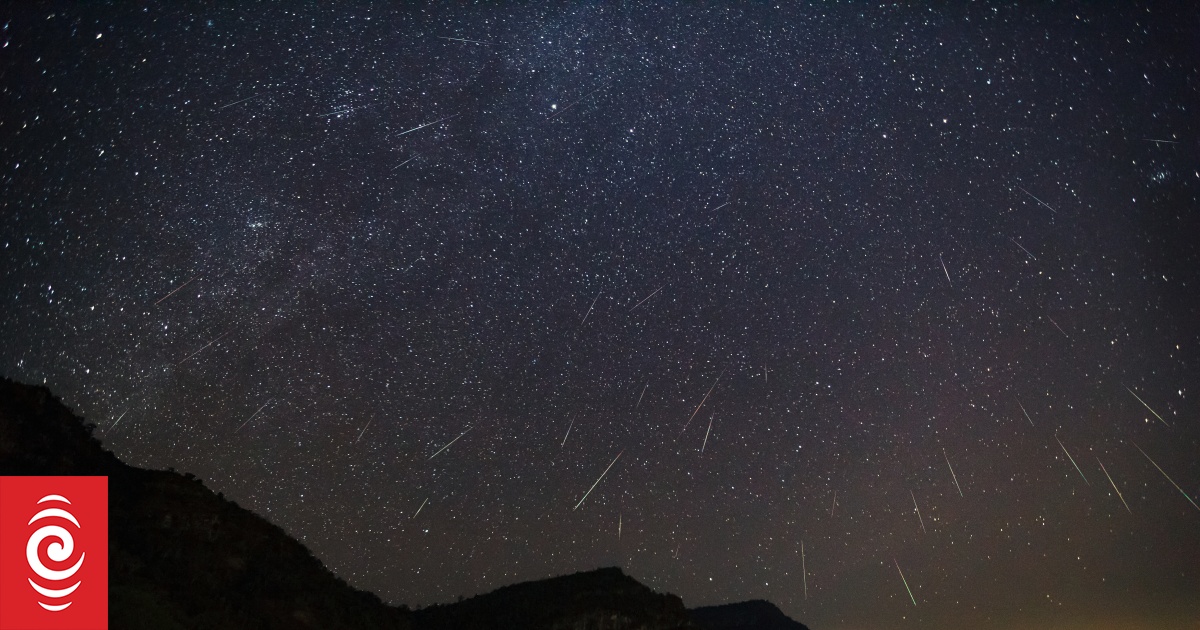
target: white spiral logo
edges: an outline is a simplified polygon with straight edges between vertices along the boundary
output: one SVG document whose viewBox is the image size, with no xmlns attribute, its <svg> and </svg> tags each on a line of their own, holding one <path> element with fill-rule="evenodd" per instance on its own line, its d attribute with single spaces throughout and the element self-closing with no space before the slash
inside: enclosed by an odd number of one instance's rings
<svg viewBox="0 0 1200 630">
<path fill-rule="evenodd" d="M 62 564 L 68 562 L 74 551 L 74 539 L 68 530 L 58 524 L 45 524 L 35 531 L 28 540 L 26 548 L 26 555 L 29 566 L 37 576 L 58 586 L 73 577 L 83 564 L 85 554 L 81 552 L 78 560 L 72 567 L 62 570 L 49 569 L 43 562 L 40 553 L 41 543 L 49 537 L 54 541 L 47 545 L 45 555 L 55 563 Z M 54 601 L 61 600 L 74 592 L 82 582 L 77 580 L 73 585 L 62 588 L 50 588 L 40 585 L 31 578 L 27 579 L 33 589 L 41 595 Z M 49 507 L 40 511 L 30 519 L 29 525 L 42 519 L 58 519 L 73 524 L 76 529 L 80 529 L 79 523 L 68 510 L 57 507 Z M 72 604 L 71 600 L 60 604 L 50 604 L 38 600 L 39 605 L 51 612 L 62 611 Z M 61 495 L 46 495 L 36 503 L 60 502 L 69 506 L 71 502 Z"/>
</svg>

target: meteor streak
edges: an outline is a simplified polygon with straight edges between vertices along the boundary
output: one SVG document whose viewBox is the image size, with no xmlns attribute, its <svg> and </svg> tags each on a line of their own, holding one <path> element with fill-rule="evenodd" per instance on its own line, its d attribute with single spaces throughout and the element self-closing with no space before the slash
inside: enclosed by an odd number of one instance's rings
<svg viewBox="0 0 1200 630">
<path fill-rule="evenodd" d="M 1055 320 L 1047 314 L 1047 319 L 1065 336 L 1069 338 L 1069 335 L 1059 326 Z"/>
<path fill-rule="evenodd" d="M 924 533 L 928 533 L 924 525 L 923 520 L 919 511 L 919 507 L 915 499 L 915 496 L 910 489 L 910 496 L 912 497 L 914 504 L 914 508 L 919 519 L 923 532 Z"/>
<path fill-rule="evenodd" d="M 493 46 L 494 43 L 468 39 L 454 37 L 442 36 L 438 36 L 439 39 L 469 43 L 470 43 L 488 46 Z"/>
<path fill-rule="evenodd" d="M 961 498 L 963 496 L 962 491 L 951 464 L 946 453 L 945 448 L 943 448 L 943 453 L 949 469 L 951 473 L 957 488 Z"/>
<path fill-rule="evenodd" d="M 1099 460 L 1097 456 L 1097 461 L 1100 466 L 1120 499 L 1127 510 L 1131 514 L 1132 512 L 1128 505 L 1125 501 L 1122 494 L 1100 460 Z"/>
<path fill-rule="evenodd" d="M 587 498 L 590 493 L 601 481 L 623 453 L 624 449 L 622 449 L 614 459 L 591 487 L 574 507 L 573 510 L 577 510 Z"/>
<path fill-rule="evenodd" d="M 229 107 L 231 107 L 258 97 L 263 95 L 253 95 L 233 102 L 217 108 L 217 111 L 219 111 Z"/>
<path fill-rule="evenodd" d="M 327 113 L 318 115 L 318 117 L 328 117 L 351 113 L 351 112 L 371 107 L 375 104 L 373 103 L 370 103 L 356 107 L 349 106 L 334 110 Z"/>
<path fill-rule="evenodd" d="M 560 448 L 565 447 L 565 443 L 568 437 L 573 426 L 574 420 L 574 416 L 572 416 L 567 432 L 565 434 L 561 444 L 560 443 Z"/>
<path fill-rule="evenodd" d="M 468 433 L 473 427 L 469 427 L 461 434 L 455 438 L 445 445 L 432 455 L 429 457 L 427 461 L 431 460 L 439 454 L 448 448 L 462 437 Z"/>
<path fill-rule="evenodd" d="M 1007 237 L 1031 258 L 1036 261 L 1037 260 L 1035 256 L 1014 239 L 1011 237 Z"/>
<path fill-rule="evenodd" d="M 177 366 L 198 354 L 224 337 L 232 331 L 226 331 L 226 332 L 217 337 L 201 348 L 184 358 L 179 361 L 176 365 Z"/>
<path fill-rule="evenodd" d="M 266 407 L 273 401 L 270 399 L 261 406 L 236 429 L 235 429 L 234 433 L 236 433 L 247 424 L 261 412 Z"/>
<path fill-rule="evenodd" d="M 703 455 L 706 445 L 712 426 L 713 418 L 715 418 L 715 411 L 710 419 L 710 422 L 708 426 L 702 446 L 702 450 L 701 451 Z"/>
<path fill-rule="evenodd" d="M 419 155 L 413 155 L 413 156 L 394 167 L 390 170 L 393 171 L 397 170 L 401 167 L 411 162 L 416 159 Z"/>
<path fill-rule="evenodd" d="M 804 596 L 807 601 L 807 576 L 806 569 L 805 552 L 804 543 L 802 539 L 801 543 L 802 561 L 802 570 L 804 590 Z"/>
<path fill-rule="evenodd" d="M 914 598 L 912 593 L 902 572 L 895 558 L 894 557 L 894 562 L 902 580 L 915 607 L 917 604 Z"/>
<path fill-rule="evenodd" d="M 410 518 L 415 519 L 416 517 L 427 503 L 429 499 L 430 498 L 426 498 L 418 509 L 416 513 Z"/>
<path fill-rule="evenodd" d="M 199 277 L 199 274 L 191 278 L 171 292 L 159 299 L 153 304 L 156 306 L 163 301 L 167 299 Z"/>
<path fill-rule="evenodd" d="M 725 370 L 723 369 L 700 403 L 696 408 L 681 431 L 680 436 L 686 430 L 692 420 L 706 401 L 718 383 Z"/>
<path fill-rule="evenodd" d="M 362 436 L 366 433 L 365 432 L 370 425 L 372 421 L 370 419 L 368 422 L 360 432 L 355 442 L 356 443 L 361 440 Z"/>
<path fill-rule="evenodd" d="M 1154 416 L 1160 420 L 1166 426 L 1170 427 L 1170 425 L 1153 409 L 1134 392 L 1126 385 L 1127 392 L 1128 391 L 1144 406 L 1154 414 Z"/>
<path fill-rule="evenodd" d="M 951 279 L 949 275 L 948 270 L 945 265 L 941 254 L 939 254 L 939 262 L 940 262 L 948 281 L 948 284 L 950 284 L 951 288 L 953 287 Z"/>
<path fill-rule="evenodd" d="M 1031 425 L 1032 426 L 1034 425 L 1033 424 L 1032 420 L 1027 412 L 1018 398 L 1017 401 L 1023 413 Z"/>
<path fill-rule="evenodd" d="M 576 100 L 570 103 L 557 111 L 546 120 L 553 120 L 577 104 L 581 102 L 597 92 L 603 89 L 612 83 L 613 79 L 611 79 L 600 86 Z"/>
<path fill-rule="evenodd" d="M 602 293 L 602 291 L 599 291 L 584 316 L 580 323 L 580 328 L 584 324 L 589 316 L 593 309 L 595 304 Z"/>
<path fill-rule="evenodd" d="M 396 137 L 402 136 L 429 126 L 456 117 L 454 116 L 448 116 L 431 122 L 425 123 L 400 133 Z"/>
<path fill-rule="evenodd" d="M 1090 486 L 1090 482 L 1086 478 L 1086 477 L 1078 466 L 1073 458 L 1067 450 L 1061 441 L 1055 436 L 1056 440 L 1072 464 L 1076 469 L 1084 480 L 1086 484 Z"/>
<path fill-rule="evenodd" d="M 1034 199 L 1040 204 L 1051 211 L 1052 213 L 1056 214 L 1056 211 L 1050 206 L 1044 202 L 1022 187 L 1018 186 L 1016 187 L 1029 196 Z"/>
<path fill-rule="evenodd" d="M 630 310 L 631 311 L 637 308 L 650 299 L 659 293 L 666 285 L 663 285 L 650 294 L 632 307 Z"/>
<path fill-rule="evenodd" d="M 108 427 L 109 430 L 114 429 L 124 416 L 128 413 L 129 409 L 126 409 L 113 423 L 113 424 Z"/>
<path fill-rule="evenodd" d="M 1200 508 L 1190 496 L 1180 488 L 1150 456 L 1135 443 L 1131 442 L 1159 471 L 1199 512 Z"/>
</svg>

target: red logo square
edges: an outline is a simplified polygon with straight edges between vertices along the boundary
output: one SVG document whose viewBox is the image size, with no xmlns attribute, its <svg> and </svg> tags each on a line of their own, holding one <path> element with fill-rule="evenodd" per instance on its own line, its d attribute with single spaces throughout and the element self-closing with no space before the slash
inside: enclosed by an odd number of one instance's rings
<svg viewBox="0 0 1200 630">
<path fill-rule="evenodd" d="M 108 477 L 0 477 L 0 630 L 107 630 L 108 624 Z"/>
</svg>

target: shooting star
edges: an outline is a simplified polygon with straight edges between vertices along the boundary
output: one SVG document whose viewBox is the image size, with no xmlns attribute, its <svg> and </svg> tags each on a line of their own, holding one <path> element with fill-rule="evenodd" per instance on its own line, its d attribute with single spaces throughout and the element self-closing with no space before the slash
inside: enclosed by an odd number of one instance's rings
<svg viewBox="0 0 1200 630">
<path fill-rule="evenodd" d="M 488 46 L 492 46 L 496 44 L 489 42 L 454 37 L 444 36 L 438 36 L 439 39 L 469 43 Z"/>
<path fill-rule="evenodd" d="M 1146 138 L 1143 140 L 1153 142 L 1157 144 L 1165 143 L 1170 144 L 1178 144 L 1178 141 L 1174 141 L 1158 139 Z"/>
<path fill-rule="evenodd" d="M 113 424 L 108 427 L 104 430 L 110 430 L 115 428 L 127 413 L 128 413 L 129 409 L 126 409 L 113 423 Z"/>
<path fill-rule="evenodd" d="M 899 566 L 897 561 L 894 557 L 894 562 L 897 569 L 909 595 L 915 607 L 917 604 L 915 599 Z"/>
<path fill-rule="evenodd" d="M 569 427 L 565 434 L 561 444 L 560 443 L 560 448 L 565 447 L 565 443 L 570 433 L 573 426 L 574 420 L 574 414 L 570 421 Z"/>
<path fill-rule="evenodd" d="M 1076 469 L 1084 480 L 1086 484 L 1090 486 L 1090 482 L 1086 478 L 1086 477 L 1078 466 L 1073 458 L 1067 450 L 1059 438 L 1055 437 L 1056 440 L 1072 464 Z"/>
<path fill-rule="evenodd" d="M 644 387 L 638 400 L 637 404 L 635 405 L 635 409 L 639 408 L 645 393 L 648 388 L 648 382 L 647 382 Z"/>
<path fill-rule="evenodd" d="M 418 126 L 405 131 L 398 134 L 394 137 L 399 137 L 419 130 L 424 128 L 453 118 L 458 115 L 452 115 L 430 122 L 422 124 Z"/>
<path fill-rule="evenodd" d="M 236 433 L 247 424 L 260 413 L 273 401 L 270 399 L 261 406 L 249 417 L 240 425 L 235 429 L 234 433 Z"/>
<path fill-rule="evenodd" d="M 416 512 L 411 518 L 411 519 L 415 519 L 420 512 L 427 503 L 429 499 L 428 496 L 423 502 Z"/>
<path fill-rule="evenodd" d="M 724 203 L 711 210 L 711 212 L 714 212 L 723 208 L 727 206 L 732 202 L 728 201 Z"/>
<path fill-rule="evenodd" d="M 367 429 L 370 425 L 373 419 L 368 421 L 368 422 L 360 432 L 355 442 L 356 443 L 358 443 L 361 439 Z"/>
<path fill-rule="evenodd" d="M 1131 442 L 1159 471 L 1199 512 L 1200 508 L 1190 496 L 1180 488 L 1150 456 L 1135 443 Z"/>
<path fill-rule="evenodd" d="M 220 107 L 216 108 L 216 112 L 222 110 L 226 108 L 234 106 L 262 96 L 262 94 L 257 95 L 253 95 L 233 102 Z"/>
<path fill-rule="evenodd" d="M 680 436 L 688 427 L 693 419 L 715 388 L 725 370 L 723 369 L 700 403 L 696 408 L 681 431 Z"/>
<path fill-rule="evenodd" d="M 1134 392 L 1126 385 L 1127 392 L 1128 391 L 1144 406 L 1154 414 L 1154 416 L 1160 420 L 1163 424 L 1169 428 L 1170 426 L 1164 419 Z"/>
<path fill-rule="evenodd" d="M 413 156 L 394 167 L 390 170 L 393 171 L 397 170 L 401 167 L 411 162 L 416 159 L 419 155 L 413 155 Z"/>
<path fill-rule="evenodd" d="M 195 356 L 227 335 L 233 331 L 227 331 L 211 341 L 200 349 L 185 357 L 175 364 L 177 366 L 181 364 L 191 358 Z"/>
<path fill-rule="evenodd" d="M 622 449 L 614 459 L 591 487 L 574 507 L 573 510 L 577 510 L 590 494 L 590 493 L 601 481 L 623 453 L 624 449 Z"/>
<path fill-rule="evenodd" d="M 943 449 L 943 453 L 949 469 L 951 473 L 957 489 L 961 498 L 963 495 L 960 486 L 947 454 L 944 447 Z"/>
<path fill-rule="evenodd" d="M 547 118 L 547 121 L 553 120 L 577 104 L 581 102 L 597 92 L 603 89 L 612 83 L 613 79 L 610 79 L 599 87 L 586 94 L 582 97 L 557 110 L 554 114 Z"/>
<path fill-rule="evenodd" d="M 1025 248 L 1021 244 L 1011 237 L 1008 237 L 1010 241 L 1011 241 L 1031 258 L 1035 261 L 1037 260 L 1035 256 Z"/>
<path fill-rule="evenodd" d="M 318 115 L 318 117 L 330 117 L 343 114 L 347 114 L 358 110 L 374 106 L 374 103 L 369 103 L 355 107 L 349 106 L 337 109 L 327 113 Z"/>
<path fill-rule="evenodd" d="M 948 283 L 953 289 L 953 285 L 946 266 L 942 258 L 942 254 L 939 254 L 939 262 L 940 262 L 948 281 Z"/>
<path fill-rule="evenodd" d="M 1052 213 L 1056 214 L 1056 211 L 1050 206 L 1019 185 L 1016 187 L 1029 196 L 1034 199 L 1040 204 L 1051 211 Z"/>
<path fill-rule="evenodd" d="M 807 577 L 806 568 L 805 549 L 803 540 L 801 540 L 802 564 L 802 571 L 804 590 L 804 597 L 807 601 Z"/>
<path fill-rule="evenodd" d="M 1122 494 L 1112 478 L 1109 474 L 1101 461 L 1097 457 L 1097 461 L 1119 498 L 1130 514 L 1133 513 L 1124 499 Z"/>
<path fill-rule="evenodd" d="M 637 308 L 647 301 L 652 298 L 660 292 L 666 285 L 664 285 L 657 289 L 645 298 L 633 306 L 630 310 L 631 311 Z"/>
<path fill-rule="evenodd" d="M 185 287 L 193 281 L 199 277 L 199 275 L 196 275 L 172 291 L 155 302 L 153 306 L 156 306 L 163 301 L 167 299 Z"/>
<path fill-rule="evenodd" d="M 580 323 L 580 328 L 584 324 L 589 316 L 593 309 L 595 304 L 602 293 L 602 289 L 594 299 L 586 313 Z"/>
<path fill-rule="evenodd" d="M 836 509 L 837 503 L 837 491 L 835 490 L 833 495 L 833 499 L 831 509 L 831 518 L 833 517 Z"/>
<path fill-rule="evenodd" d="M 474 427 L 468 427 L 465 431 L 445 445 L 427 459 L 427 461 L 431 460 L 439 454 L 449 448 L 453 444 L 467 434 Z"/>
<path fill-rule="evenodd" d="M 1047 318 L 1065 337 L 1070 338 L 1067 334 L 1057 323 L 1052 317 L 1047 314 Z"/>
<path fill-rule="evenodd" d="M 618 538 L 620 541 L 622 533 L 623 518 L 623 514 L 619 513 L 618 530 Z"/>
<path fill-rule="evenodd" d="M 1023 413 L 1031 425 L 1031 426 L 1035 426 L 1031 418 L 1024 407 L 1018 397 L 1017 402 Z"/>
<path fill-rule="evenodd" d="M 919 507 L 915 499 L 915 496 L 910 489 L 910 496 L 912 497 L 914 504 L 914 509 L 919 519 L 922 529 L 923 533 L 928 533 L 924 525 L 919 509 Z"/>
<path fill-rule="evenodd" d="M 706 432 L 702 446 L 701 453 L 703 454 L 705 451 L 707 441 L 711 432 L 712 424 L 715 417 L 715 410 L 709 422 L 708 428 Z"/>
</svg>

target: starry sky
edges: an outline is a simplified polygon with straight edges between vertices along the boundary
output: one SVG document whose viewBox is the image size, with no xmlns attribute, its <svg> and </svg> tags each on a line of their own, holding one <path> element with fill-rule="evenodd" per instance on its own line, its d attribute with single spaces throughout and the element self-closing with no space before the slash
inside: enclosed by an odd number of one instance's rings
<svg viewBox="0 0 1200 630">
<path fill-rule="evenodd" d="M 349 3 L 254 6 L 145 2 L 7 6 L 0 22 L 0 374 L 49 387 L 95 424 L 103 443 L 130 464 L 187 471 L 300 539 L 339 576 L 396 604 L 427 605 L 525 580 L 611 565 L 694 606 L 762 597 L 813 628 L 1189 628 L 1200 615 L 1200 225 L 1200 13 L 1183 3 L 973 4 L 931 8 L 849 3 L 773 6 L 543 5 L 425 8 Z"/>
</svg>

